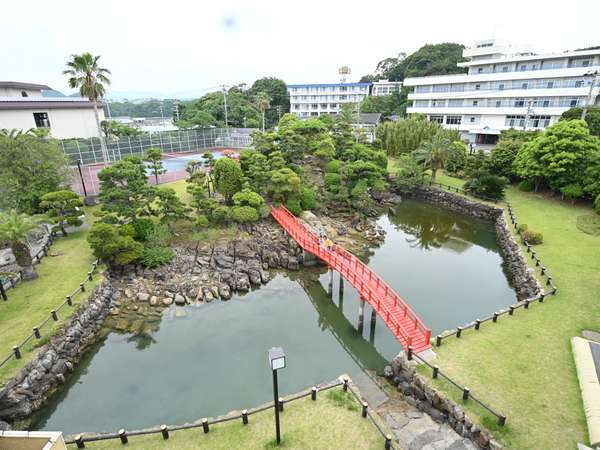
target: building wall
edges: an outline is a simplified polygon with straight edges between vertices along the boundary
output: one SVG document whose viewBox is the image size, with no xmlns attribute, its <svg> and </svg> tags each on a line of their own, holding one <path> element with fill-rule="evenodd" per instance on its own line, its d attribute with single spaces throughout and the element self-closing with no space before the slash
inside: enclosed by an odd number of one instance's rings
<svg viewBox="0 0 600 450">
<path fill-rule="evenodd" d="M 64 108 L 50 109 L 46 108 L 42 109 L 0 110 L 0 129 L 19 129 L 25 131 L 36 127 L 33 115 L 34 112 L 47 112 L 50 123 L 50 130 L 51 136 L 58 139 L 75 138 L 82 138 L 97 137 L 98 133 L 94 113 L 92 108 Z M 98 111 L 101 121 L 104 120 L 104 114 L 101 107 Z"/>
<path fill-rule="evenodd" d="M 42 97 L 42 92 L 39 90 L 27 89 L 5 88 L 0 87 L 0 97 L 23 97 L 21 92 L 25 91 L 28 97 Z"/>
<path fill-rule="evenodd" d="M 290 97 L 290 112 L 300 117 L 315 116 L 322 114 L 330 114 L 339 112 L 343 104 L 356 104 L 363 100 L 369 93 L 369 83 L 342 83 L 338 84 L 323 84 L 289 85 L 288 90 Z"/>
</svg>

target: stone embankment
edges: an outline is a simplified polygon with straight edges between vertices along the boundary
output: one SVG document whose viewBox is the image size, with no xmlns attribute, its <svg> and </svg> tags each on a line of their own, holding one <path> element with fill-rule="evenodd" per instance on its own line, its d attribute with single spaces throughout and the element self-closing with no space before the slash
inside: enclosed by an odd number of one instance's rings
<svg viewBox="0 0 600 450">
<path fill-rule="evenodd" d="M 426 187 L 418 187 L 411 192 L 411 196 L 417 199 L 438 205 L 471 217 L 494 222 L 498 244 L 503 258 L 505 268 L 520 301 L 536 297 L 543 290 L 536 278 L 534 269 L 530 268 L 518 244 L 512 235 L 507 225 L 501 208 L 470 199 L 460 195 L 434 188 Z"/>
<path fill-rule="evenodd" d="M 33 412 L 40 408 L 49 395 L 59 386 L 64 383 L 67 376 L 72 371 L 87 348 L 96 341 L 98 333 L 110 310 L 112 300 L 117 295 L 115 290 L 108 281 L 104 281 L 94 289 L 88 301 L 81 306 L 63 328 L 56 333 L 49 342 L 41 348 L 34 359 L 24 367 L 18 375 L 0 390 L 0 420 L 12 421 L 27 418 Z"/>
<path fill-rule="evenodd" d="M 407 402 L 428 415 L 436 422 L 449 425 L 460 437 L 468 439 L 481 449 L 488 450 L 497 450 L 503 447 L 494 440 L 490 432 L 473 423 L 459 405 L 429 385 L 427 380 L 416 373 L 415 362 L 407 359 L 403 352 L 392 361 L 392 362 L 390 366 L 386 366 L 384 374 L 397 388 L 405 397 Z"/>
</svg>

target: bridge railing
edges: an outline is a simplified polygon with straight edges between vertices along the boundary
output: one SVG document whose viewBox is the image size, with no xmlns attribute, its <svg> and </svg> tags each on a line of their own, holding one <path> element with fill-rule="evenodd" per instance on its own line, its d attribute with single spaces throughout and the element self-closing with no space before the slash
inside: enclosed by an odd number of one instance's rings
<svg viewBox="0 0 600 450">
<path fill-rule="evenodd" d="M 348 279 L 357 289 L 363 297 L 372 305 L 376 304 L 381 316 L 391 329 L 395 329 L 397 333 L 407 342 L 407 346 L 411 346 L 413 337 L 404 330 L 386 301 L 389 297 L 393 301 L 395 307 L 400 307 L 405 317 L 409 318 L 425 337 L 425 343 L 429 344 L 431 334 L 430 330 L 398 294 L 380 277 L 354 255 L 338 245 L 334 245 L 332 250 L 325 249 L 321 244 L 318 237 L 303 223 L 284 207 L 283 205 L 278 208 L 271 207 L 274 216 L 281 221 L 282 225 L 289 224 L 286 229 L 301 247 L 323 260 L 328 261 L 330 265 Z M 363 276 L 367 273 L 370 280 L 375 280 L 375 290 L 369 283 L 365 283 Z M 361 278 L 357 277 L 357 272 L 361 272 Z"/>
</svg>

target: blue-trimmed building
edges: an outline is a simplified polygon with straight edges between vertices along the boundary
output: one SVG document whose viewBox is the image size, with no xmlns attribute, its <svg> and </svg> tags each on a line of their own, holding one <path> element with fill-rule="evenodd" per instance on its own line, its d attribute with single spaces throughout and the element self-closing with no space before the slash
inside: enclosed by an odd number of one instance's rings
<svg viewBox="0 0 600 450">
<path fill-rule="evenodd" d="M 292 84 L 288 85 L 288 90 L 290 97 L 290 112 L 300 117 L 315 116 L 323 114 L 334 114 L 339 112 L 343 104 L 356 104 L 361 102 L 369 93 L 370 83 L 327 83 L 323 84 Z"/>
</svg>

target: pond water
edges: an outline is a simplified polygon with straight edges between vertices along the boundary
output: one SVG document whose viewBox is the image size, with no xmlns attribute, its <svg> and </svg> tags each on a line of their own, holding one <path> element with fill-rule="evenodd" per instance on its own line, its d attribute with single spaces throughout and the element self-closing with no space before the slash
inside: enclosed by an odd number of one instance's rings
<svg viewBox="0 0 600 450">
<path fill-rule="evenodd" d="M 280 393 L 286 395 L 347 373 L 368 393 L 372 371 L 378 371 L 402 349 L 380 319 L 371 327 L 369 306 L 365 307 L 365 325 L 361 334 L 356 329 L 359 298 L 347 282 L 341 296 L 336 274 L 332 298 L 327 295 L 326 288 L 329 276 L 324 269 L 313 268 L 291 273 L 280 273 L 267 285 L 226 302 L 221 301 L 166 310 L 158 330 L 150 334 L 122 334 L 112 331 L 89 351 L 67 383 L 34 418 L 32 429 L 61 430 L 68 434 L 86 431 L 113 431 L 123 427 L 130 429 L 183 422 L 258 405 L 271 399 L 272 388 L 266 353 L 271 346 L 281 346 L 286 350 L 288 366 L 280 373 Z M 381 217 L 378 222 L 387 230 L 386 242 L 362 255 L 413 308 L 432 329 L 433 334 L 463 324 L 514 302 L 515 294 L 504 275 L 492 225 L 426 204 L 407 201 L 398 207 L 395 214 Z"/>
</svg>

